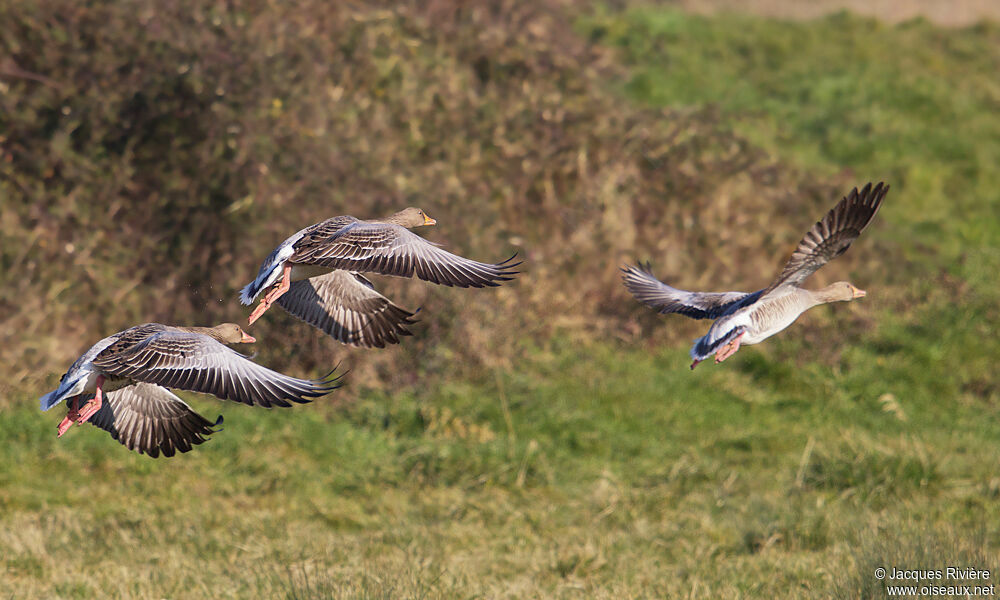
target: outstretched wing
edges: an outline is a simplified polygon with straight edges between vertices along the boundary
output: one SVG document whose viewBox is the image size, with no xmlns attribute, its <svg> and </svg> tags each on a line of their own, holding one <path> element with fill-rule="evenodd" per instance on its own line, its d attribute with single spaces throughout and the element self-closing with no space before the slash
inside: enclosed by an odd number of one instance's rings
<svg viewBox="0 0 1000 600">
<path fill-rule="evenodd" d="M 338 379 L 304 380 L 284 375 L 257 364 L 208 336 L 168 328 L 148 336 L 129 346 L 113 346 L 101 353 L 94 359 L 93 364 L 107 374 L 162 386 L 213 394 L 220 398 L 263 407 L 290 406 L 289 402 L 304 403 L 328 393 L 340 385 Z"/>
<path fill-rule="evenodd" d="M 441 285 L 463 287 L 476 287 L 497 286 L 500 282 L 509 280 L 518 272 L 510 270 L 521 263 L 511 263 L 514 256 L 500 263 L 492 264 L 470 260 L 446 251 L 401 226 L 391 224 L 356 221 L 343 227 L 325 241 L 296 247 L 296 252 L 289 260 L 299 263 L 316 265 L 355 272 L 371 272 L 387 275 L 418 278 Z"/>
<path fill-rule="evenodd" d="M 335 270 L 328 274 L 293 282 L 287 292 L 278 298 L 277 303 L 292 315 L 321 330 L 340 342 L 354 346 L 383 348 L 386 344 L 398 344 L 400 336 L 412 335 L 405 326 L 414 323 L 414 313 L 404 310 L 373 289 L 370 284 L 360 276 L 345 271 Z"/>
<path fill-rule="evenodd" d="M 765 294 L 781 286 L 798 286 L 808 277 L 832 259 L 843 254 L 858 237 L 877 213 L 889 186 L 881 182 L 874 186 L 870 182 L 859 192 L 856 187 L 806 233 L 779 276 L 771 284 L 764 292 Z"/>
<path fill-rule="evenodd" d="M 195 412 L 182 400 L 165 388 L 152 384 L 140 383 L 107 393 L 101 408 L 87 422 L 106 431 L 128 449 L 157 458 L 161 453 L 167 457 L 190 451 L 193 446 L 207 441 L 209 435 L 218 432 L 212 428 L 222 423 L 221 416 L 213 423 Z"/>
<path fill-rule="evenodd" d="M 678 313 L 696 319 L 714 319 L 756 302 L 762 292 L 693 292 L 677 289 L 663 283 L 654 276 L 648 263 L 644 265 L 640 263 L 638 266 L 627 266 L 622 268 L 624 285 L 638 300 L 663 314 L 670 313 Z"/>
</svg>

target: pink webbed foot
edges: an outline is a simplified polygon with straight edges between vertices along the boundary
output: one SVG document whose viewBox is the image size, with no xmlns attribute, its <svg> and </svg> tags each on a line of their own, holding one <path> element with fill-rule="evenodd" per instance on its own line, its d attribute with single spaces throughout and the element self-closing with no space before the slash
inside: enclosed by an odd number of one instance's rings
<svg viewBox="0 0 1000 600">
<path fill-rule="evenodd" d="M 74 397 L 71 402 L 70 409 L 68 412 L 66 417 L 62 420 L 57 429 L 57 437 L 61 437 L 63 435 L 69 430 L 79 417 L 78 405 L 79 403 L 79 397 Z"/>
<path fill-rule="evenodd" d="M 101 394 L 99 390 L 94 399 L 88 401 L 80 412 L 76 422 L 79 424 L 85 423 L 102 408 L 102 403 Z"/>
<path fill-rule="evenodd" d="M 716 364 L 720 363 L 737 352 L 741 344 L 741 339 L 745 333 L 740 333 L 740 334 L 718 351 L 715 356 L 715 360 Z"/>
<path fill-rule="evenodd" d="M 261 303 L 251 314 L 248 321 L 248 325 L 251 325 L 258 319 L 269 309 L 270 305 L 264 298 Z"/>
</svg>

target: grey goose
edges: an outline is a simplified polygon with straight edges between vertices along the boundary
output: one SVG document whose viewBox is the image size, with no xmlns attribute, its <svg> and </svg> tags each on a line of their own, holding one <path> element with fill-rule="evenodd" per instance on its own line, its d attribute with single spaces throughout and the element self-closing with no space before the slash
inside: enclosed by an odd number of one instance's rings
<svg viewBox="0 0 1000 600">
<path fill-rule="evenodd" d="M 167 388 L 172 388 L 213 394 L 219 398 L 262 407 L 291 406 L 290 402 L 305 403 L 340 386 L 339 379 L 302 380 L 269 370 L 225 345 L 257 341 L 235 324 L 227 323 L 212 327 L 175 327 L 148 322 L 125 330 L 100 340 L 77 359 L 61 379 L 58 388 L 40 398 L 41 409 L 45 412 L 65 400 L 70 410 L 57 429 L 59 438 L 74 424 L 90 423 L 106 431 L 127 448 L 154 457 L 190 451 L 193 445 L 202 444 L 222 421 L 221 415 L 214 423 L 198 414 Z"/>
<path fill-rule="evenodd" d="M 743 345 L 758 343 L 786 328 L 808 309 L 828 302 L 847 301 L 866 296 L 866 292 L 847 282 L 838 282 L 818 290 L 809 290 L 799 287 L 807 278 L 828 262 L 845 252 L 877 214 L 889 187 L 880 182 L 876 186 L 869 183 L 859 191 L 856 187 L 807 232 L 779 275 L 768 287 L 752 293 L 740 292 L 692 292 L 674 288 L 658 280 L 653 274 L 649 265 L 627 266 L 622 269 L 624 285 L 638 300 L 662 313 L 677 313 L 696 319 L 715 319 L 707 334 L 696 340 L 690 352 L 693 369 L 701 362 L 714 354 L 716 364 L 731 356 Z"/>
<path fill-rule="evenodd" d="M 302 229 L 282 242 L 263 262 L 256 278 L 241 290 L 241 303 L 249 306 L 264 289 L 274 286 L 248 318 L 251 325 L 275 302 L 289 313 L 345 344 L 362 347 L 379 347 L 399 343 L 400 336 L 412 335 L 406 326 L 414 323 L 414 313 L 398 306 L 377 291 L 363 273 L 417 278 L 440 285 L 462 287 L 492 287 L 512 278 L 519 263 L 513 263 L 514 256 L 497 264 L 477 262 L 451 253 L 413 233 L 409 229 L 437 223 L 418 208 L 410 207 L 381 220 L 360 220 L 351 216 L 337 216 Z"/>
</svg>

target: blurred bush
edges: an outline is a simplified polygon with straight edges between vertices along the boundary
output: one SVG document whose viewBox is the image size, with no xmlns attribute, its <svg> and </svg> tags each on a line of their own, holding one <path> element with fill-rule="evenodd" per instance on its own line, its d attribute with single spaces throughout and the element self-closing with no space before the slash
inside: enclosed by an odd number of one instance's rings
<svg viewBox="0 0 1000 600">
<path fill-rule="evenodd" d="M 393 386 L 424 381 L 422 374 L 475 375 L 488 365 L 506 366 L 525 349 L 542 348 L 555 332 L 579 340 L 612 336 L 632 340 L 659 319 L 631 300 L 618 282 L 621 262 L 652 258 L 658 274 L 688 288 L 763 286 L 810 221 L 843 189 L 808 182 L 728 131 L 711 109 L 653 110 L 630 106 L 615 90 L 622 76 L 608 54 L 573 31 L 572 18 L 587 6 L 555 1 L 533 3 L 437 1 L 386 8 L 367 3 L 287 2 L 71 2 L 67 0 L 14 0 L 0 6 L 0 262 L 0 356 L 14 389 L 40 391 L 80 352 L 102 336 L 143 321 L 198 325 L 247 318 L 236 296 L 274 245 L 299 228 L 333 215 L 382 216 L 408 205 L 422 206 L 440 225 L 420 232 L 462 255 L 485 261 L 500 261 L 516 251 L 525 262 L 519 279 L 495 290 L 455 290 L 396 280 L 377 284 L 406 307 L 424 307 L 415 337 L 388 351 L 348 350 L 275 309 L 255 327 L 262 362 L 312 375 L 346 356 L 354 386 Z M 694 336 L 692 325 L 657 328 L 654 340 Z"/>
</svg>

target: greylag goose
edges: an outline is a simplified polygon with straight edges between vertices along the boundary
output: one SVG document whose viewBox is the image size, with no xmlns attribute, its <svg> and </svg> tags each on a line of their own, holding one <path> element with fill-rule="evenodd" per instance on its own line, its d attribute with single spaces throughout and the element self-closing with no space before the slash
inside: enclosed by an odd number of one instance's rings
<svg viewBox="0 0 1000 600">
<path fill-rule="evenodd" d="M 340 386 L 339 379 L 303 380 L 284 375 L 263 367 L 224 345 L 257 341 L 235 324 L 227 323 L 212 327 L 173 327 L 155 323 L 148 323 L 127 329 L 99 341 L 76 360 L 60 381 L 58 388 L 40 398 L 41 410 L 46 411 L 65 400 L 69 406 L 68 416 L 58 426 L 59 438 L 74 424 L 88 422 L 109 432 L 112 437 L 128 448 L 155 458 L 161 453 L 169 457 L 204 442 L 222 420 L 221 415 L 214 424 L 202 417 L 166 387 L 213 394 L 220 398 L 263 407 L 292 405 L 288 402 L 305 403 Z M 80 398 L 95 394 L 81 407 Z"/>
<path fill-rule="evenodd" d="M 292 315 L 323 331 L 342 343 L 364 347 L 383 347 L 388 343 L 399 343 L 399 336 L 412 335 L 405 327 L 413 323 L 414 313 L 403 309 L 375 290 L 373 284 L 361 274 L 372 273 L 403 277 L 413 276 L 440 285 L 463 287 L 496 286 L 515 275 L 513 257 L 496 264 L 478 262 L 455 255 L 413 233 L 408 229 L 437 223 L 420 209 L 411 207 L 384 219 L 363 221 L 350 216 L 337 216 L 302 229 L 281 243 L 264 261 L 255 280 L 241 289 L 241 303 L 249 306 L 262 291 L 274 285 L 248 319 L 251 325 L 275 302 Z"/>
<path fill-rule="evenodd" d="M 847 282 L 838 282 L 818 290 L 808 290 L 800 287 L 804 280 L 828 262 L 845 252 L 872 220 L 878 211 L 889 186 L 880 182 L 874 186 L 869 182 L 860 192 L 855 188 L 808 231 L 777 278 L 766 288 L 752 293 L 738 292 L 693 292 L 677 289 L 663 283 L 654 276 L 648 264 L 637 267 L 627 266 L 622 269 L 625 287 L 640 301 L 662 313 L 677 313 L 696 319 L 716 319 L 707 334 L 696 340 L 690 352 L 692 359 L 691 370 L 714 353 L 716 364 L 731 356 L 743 345 L 758 343 L 786 328 L 808 309 L 828 302 L 847 301 L 866 296 L 866 292 Z"/>
</svg>

